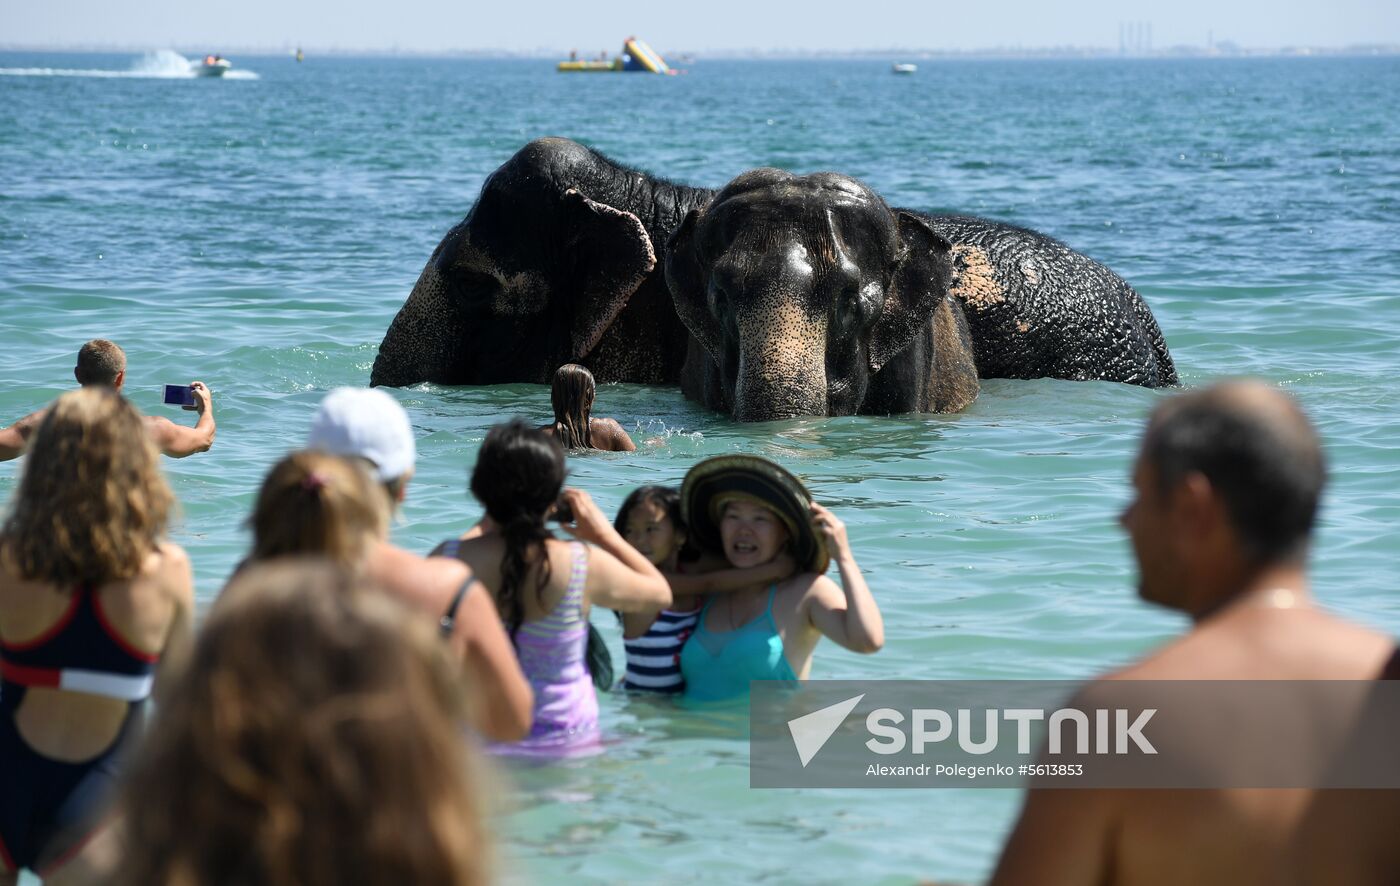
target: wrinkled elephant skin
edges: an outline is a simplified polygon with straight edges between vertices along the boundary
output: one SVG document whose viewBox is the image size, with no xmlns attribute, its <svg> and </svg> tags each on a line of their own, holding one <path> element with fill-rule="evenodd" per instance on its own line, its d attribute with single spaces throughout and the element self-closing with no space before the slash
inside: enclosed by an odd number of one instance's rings
<svg viewBox="0 0 1400 886">
<path fill-rule="evenodd" d="M 708 201 L 711 192 L 674 185 L 618 165 L 585 147 L 564 139 L 545 138 L 528 144 L 488 178 L 473 209 L 439 244 L 383 340 L 371 374 L 371 384 L 400 386 L 425 381 L 448 384 L 547 383 L 558 365 L 575 361 L 590 368 L 599 382 L 675 383 L 689 337 L 676 315 L 659 268 L 657 247 L 687 210 Z"/>
<path fill-rule="evenodd" d="M 947 298 L 951 269 L 951 245 L 914 214 L 892 211 L 880 197 L 852 178 L 828 173 L 800 177 L 775 169 L 758 169 L 735 178 L 706 208 L 689 213 L 667 243 L 666 275 L 678 313 L 695 338 L 681 377 L 686 395 L 747 421 L 818 415 L 960 410 L 974 399 L 978 390 L 972 343 L 959 306 Z"/>
</svg>

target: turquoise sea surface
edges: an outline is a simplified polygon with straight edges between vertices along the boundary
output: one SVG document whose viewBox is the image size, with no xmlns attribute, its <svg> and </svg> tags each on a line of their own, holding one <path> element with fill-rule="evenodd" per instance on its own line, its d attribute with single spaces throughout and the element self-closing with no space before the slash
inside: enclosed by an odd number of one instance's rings
<svg viewBox="0 0 1400 886">
<path fill-rule="evenodd" d="M 165 465 L 183 506 L 172 536 L 192 554 L 201 605 L 210 602 L 249 543 L 243 523 L 267 466 L 303 441 L 314 406 L 330 387 L 366 383 L 378 343 L 440 237 L 469 210 L 484 178 L 530 138 L 556 134 L 588 143 L 620 161 L 684 183 L 717 186 L 756 165 L 853 173 L 899 206 L 980 214 L 1038 229 L 1111 266 L 1142 292 L 1159 319 L 1186 386 L 1247 373 L 1296 394 L 1322 431 L 1333 471 L 1313 563 L 1318 598 L 1335 611 L 1400 634 L 1400 385 L 1400 59 L 934 62 L 903 78 L 878 61 L 696 62 L 685 76 L 559 76 L 548 61 L 235 58 L 234 78 L 196 80 L 170 51 L 147 56 L 0 53 L 0 423 L 7 424 L 69 388 L 75 350 L 91 337 L 114 338 L 129 354 L 128 393 L 141 409 L 188 422 L 190 416 L 160 404 L 160 385 L 202 379 L 214 390 L 219 437 L 211 452 Z M 599 391 L 598 413 L 617 417 L 641 444 L 638 453 L 571 458 L 571 479 L 611 513 L 635 485 L 676 482 L 699 457 L 731 451 L 761 452 L 791 468 L 844 520 L 887 623 L 887 648 L 868 658 L 823 644 L 815 678 L 1078 679 L 1127 661 L 1183 629 L 1185 621 L 1137 601 L 1131 553 L 1116 523 L 1144 416 L 1163 393 L 1118 384 L 989 380 L 963 415 L 811 419 L 741 426 L 689 403 L 674 389 L 610 384 Z M 501 867 L 519 882 L 722 881 L 903 883 L 922 877 L 975 883 L 987 875 L 1020 799 L 1011 790 L 761 791 L 748 788 L 748 747 L 739 717 L 608 694 L 601 703 L 611 747 L 601 758 L 509 770 Z M 418 431 L 419 467 L 395 541 L 423 552 L 480 516 L 465 483 L 484 429 L 510 415 L 548 418 L 548 390 L 524 384 L 471 389 L 422 385 L 396 392 Z M 0 498 L 10 498 L 24 461 L 0 464 Z M 611 615 L 593 616 L 621 653 Z"/>
</svg>

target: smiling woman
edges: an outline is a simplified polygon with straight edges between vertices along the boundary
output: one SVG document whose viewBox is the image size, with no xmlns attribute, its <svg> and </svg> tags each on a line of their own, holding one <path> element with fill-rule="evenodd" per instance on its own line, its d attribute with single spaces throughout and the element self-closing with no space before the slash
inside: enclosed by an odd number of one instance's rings
<svg viewBox="0 0 1400 886">
<path fill-rule="evenodd" d="M 801 481 L 773 462 L 758 457 L 731 455 L 703 460 L 688 472 L 682 487 L 682 507 L 698 545 L 722 556 L 735 568 L 753 568 L 769 563 L 786 551 L 791 554 L 801 571 L 781 581 L 755 584 L 748 589 L 707 598 L 695 630 L 682 651 L 681 662 L 687 698 L 708 702 L 747 696 L 750 680 L 798 681 L 807 677 L 816 645 L 824 635 L 853 652 L 872 653 L 883 647 L 883 619 L 848 545 L 844 523 L 812 499 Z M 841 586 L 824 576 L 832 552 L 842 576 Z"/>
</svg>

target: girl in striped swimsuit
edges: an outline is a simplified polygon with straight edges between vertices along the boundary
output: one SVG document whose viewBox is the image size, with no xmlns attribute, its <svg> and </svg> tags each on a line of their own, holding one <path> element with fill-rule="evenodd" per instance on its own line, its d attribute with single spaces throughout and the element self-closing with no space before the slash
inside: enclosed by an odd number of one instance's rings
<svg viewBox="0 0 1400 886">
<path fill-rule="evenodd" d="M 780 580 L 795 572 L 795 562 L 788 555 L 754 569 L 733 569 L 720 557 L 701 558 L 687 543 L 686 529 L 681 514 L 679 491 L 675 488 L 652 485 L 634 489 L 619 509 L 614 525 L 623 538 L 666 576 L 676 600 L 670 608 L 618 614 L 623 624 L 627 663 L 622 689 L 670 694 L 683 692 L 685 685 L 679 665 L 681 649 L 696 626 L 703 595 L 741 589 L 755 582 L 766 583 Z"/>
</svg>

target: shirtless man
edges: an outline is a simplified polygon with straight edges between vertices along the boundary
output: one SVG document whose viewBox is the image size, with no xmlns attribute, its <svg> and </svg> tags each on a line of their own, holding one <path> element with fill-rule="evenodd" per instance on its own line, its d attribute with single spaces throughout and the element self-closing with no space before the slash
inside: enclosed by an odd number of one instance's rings
<svg viewBox="0 0 1400 886">
<path fill-rule="evenodd" d="M 453 558 L 420 556 L 385 541 L 377 542 L 369 557 L 366 574 L 387 592 L 438 621 L 455 654 L 468 668 L 481 707 L 477 720 L 486 736 L 497 741 L 518 741 L 530 732 L 533 714 L 533 695 L 490 595 L 479 585 L 469 566 Z M 383 390 L 345 387 L 334 390 L 323 400 L 313 420 L 306 448 L 366 461 L 380 482 L 395 512 L 404 502 L 416 460 L 416 446 L 408 416 L 397 401 Z"/>
<path fill-rule="evenodd" d="M 1136 496 L 1121 517 L 1140 568 L 1140 594 L 1145 600 L 1183 612 L 1195 623 L 1187 633 L 1106 680 L 1373 680 L 1393 650 L 1390 638 L 1325 613 L 1310 599 L 1305 557 L 1326 473 L 1318 437 L 1295 402 L 1261 383 L 1231 381 L 1162 402 L 1150 420 L 1132 477 Z M 1311 858 L 1301 833 L 1316 816 L 1316 801 L 1335 792 L 1243 789 L 1183 790 L 1055 790 L 1032 788 L 993 878 L 992 886 L 1089 884 L 1239 886 L 1302 882 L 1345 884 L 1396 882 L 1394 867 L 1387 877 L 1341 876 L 1332 864 L 1340 859 Z M 1305 874 L 1310 867 L 1329 872 L 1318 879 Z"/>
<path fill-rule="evenodd" d="M 194 380 L 191 385 L 199 419 L 194 427 L 183 426 L 159 416 L 142 416 L 147 432 L 160 451 L 167 456 L 179 458 L 208 450 L 212 445 L 216 431 L 211 394 L 203 382 Z M 126 357 L 119 345 L 104 339 L 96 339 L 86 343 L 79 351 L 74 376 L 82 387 L 101 386 L 121 391 L 125 379 Z M 22 418 L 0 432 L 0 461 L 11 460 L 23 454 L 29 440 L 47 414 L 47 407 Z"/>
</svg>

